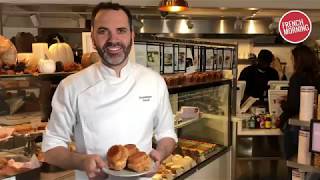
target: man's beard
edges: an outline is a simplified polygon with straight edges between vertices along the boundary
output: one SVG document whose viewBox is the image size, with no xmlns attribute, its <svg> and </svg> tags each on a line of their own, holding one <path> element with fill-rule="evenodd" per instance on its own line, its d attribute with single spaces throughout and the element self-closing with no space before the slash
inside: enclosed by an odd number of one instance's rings
<svg viewBox="0 0 320 180">
<path fill-rule="evenodd" d="M 122 43 L 118 42 L 114 43 L 110 42 L 106 42 L 102 48 L 97 47 L 96 49 L 101 58 L 103 63 L 108 66 L 117 66 L 123 63 L 128 57 L 131 50 L 132 43 L 132 39 L 130 39 L 130 42 L 127 47 Z M 113 55 L 108 54 L 107 49 L 109 47 L 117 47 L 115 46 L 120 46 L 122 50 L 123 51 Z"/>
</svg>

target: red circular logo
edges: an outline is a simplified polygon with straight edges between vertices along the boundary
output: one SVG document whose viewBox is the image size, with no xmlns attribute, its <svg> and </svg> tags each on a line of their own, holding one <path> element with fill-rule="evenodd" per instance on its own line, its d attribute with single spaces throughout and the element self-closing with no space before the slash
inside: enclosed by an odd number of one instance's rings
<svg viewBox="0 0 320 180">
<path fill-rule="evenodd" d="M 312 25 L 311 21 L 307 15 L 303 12 L 298 10 L 291 10 L 283 15 L 280 20 L 279 25 L 279 31 L 281 36 L 287 41 L 291 43 L 296 44 L 302 42 L 308 38 L 310 34 L 312 29 Z"/>
</svg>

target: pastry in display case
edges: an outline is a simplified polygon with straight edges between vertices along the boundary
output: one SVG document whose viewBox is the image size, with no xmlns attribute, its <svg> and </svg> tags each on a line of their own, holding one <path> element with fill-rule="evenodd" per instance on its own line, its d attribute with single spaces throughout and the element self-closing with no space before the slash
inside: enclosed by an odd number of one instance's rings
<svg viewBox="0 0 320 180">
<path fill-rule="evenodd" d="M 55 85 L 54 83 L 60 81 L 59 76 L 57 76 L 58 80 L 52 80 L 50 79 L 49 75 L 42 75 L 36 76 L 29 74 L 22 74 L 18 75 L 1 75 L 0 79 L 0 157 L 1 161 L 0 178 L 14 177 L 17 179 L 40 179 L 40 162 L 44 160 L 38 143 L 41 142 L 43 132 L 47 125 L 47 118 L 50 111 L 50 107 L 51 97 L 53 93 Z M 56 77 L 51 78 L 56 79 Z"/>
<path fill-rule="evenodd" d="M 231 134 L 230 127 L 231 111 L 230 106 L 231 102 L 230 98 L 231 90 L 231 80 L 218 79 L 214 81 L 198 84 L 199 83 L 181 85 L 180 87 L 169 87 L 170 99 L 171 104 L 175 118 L 175 126 L 179 138 L 177 147 L 173 154 L 163 161 L 158 172 L 153 177 L 154 180 L 174 179 L 183 179 L 198 171 L 206 164 L 214 163 L 214 160 L 219 158 L 229 151 L 231 144 Z"/>
</svg>

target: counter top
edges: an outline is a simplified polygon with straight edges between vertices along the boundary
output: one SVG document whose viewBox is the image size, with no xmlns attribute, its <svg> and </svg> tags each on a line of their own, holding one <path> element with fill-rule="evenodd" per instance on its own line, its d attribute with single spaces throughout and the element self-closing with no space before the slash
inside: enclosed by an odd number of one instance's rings
<svg viewBox="0 0 320 180">
<path fill-rule="evenodd" d="M 237 135 L 240 136 L 278 136 L 283 134 L 279 128 L 271 129 L 255 129 L 243 128 L 243 124 L 242 124 L 244 120 L 248 119 L 251 115 L 249 114 L 239 114 L 241 115 L 234 116 L 232 117 L 232 121 L 233 123 L 237 123 Z"/>
</svg>

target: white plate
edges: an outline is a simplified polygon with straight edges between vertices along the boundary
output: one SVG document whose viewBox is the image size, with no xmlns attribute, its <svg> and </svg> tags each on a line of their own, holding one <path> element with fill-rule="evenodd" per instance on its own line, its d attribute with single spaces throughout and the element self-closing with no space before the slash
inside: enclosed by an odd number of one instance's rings
<svg viewBox="0 0 320 180">
<path fill-rule="evenodd" d="M 135 177 L 144 175 L 150 173 L 148 172 L 152 172 L 155 167 L 155 164 L 152 160 L 152 163 L 151 170 L 143 172 L 138 172 L 140 173 L 132 171 L 125 168 L 125 169 L 118 171 L 109 169 L 108 167 L 104 168 L 103 169 L 104 172 L 110 175 L 122 177 Z"/>
</svg>

